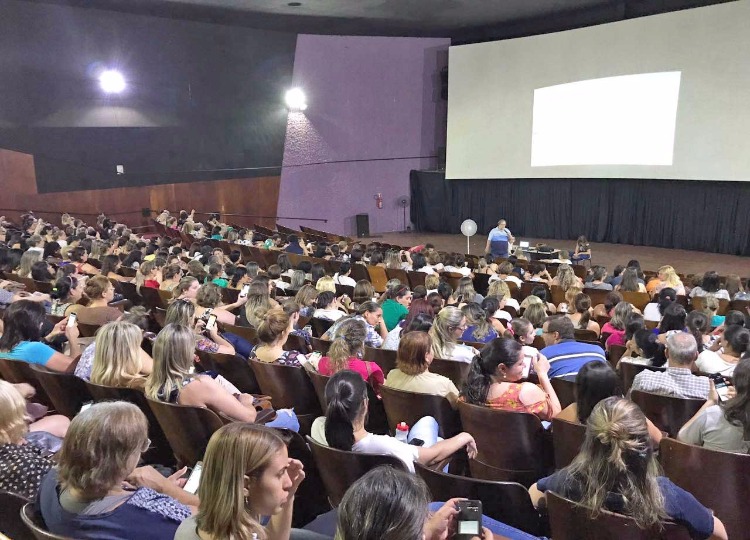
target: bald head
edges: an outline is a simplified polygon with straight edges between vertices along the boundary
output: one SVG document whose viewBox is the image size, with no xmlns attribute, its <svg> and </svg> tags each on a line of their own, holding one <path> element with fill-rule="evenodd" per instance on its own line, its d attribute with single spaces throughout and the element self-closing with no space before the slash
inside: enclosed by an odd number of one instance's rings
<svg viewBox="0 0 750 540">
<path fill-rule="evenodd" d="M 692 334 L 684 332 L 676 332 L 668 337 L 666 341 L 667 351 L 667 355 L 670 365 L 676 367 L 689 367 L 698 356 L 697 343 L 695 338 Z"/>
</svg>

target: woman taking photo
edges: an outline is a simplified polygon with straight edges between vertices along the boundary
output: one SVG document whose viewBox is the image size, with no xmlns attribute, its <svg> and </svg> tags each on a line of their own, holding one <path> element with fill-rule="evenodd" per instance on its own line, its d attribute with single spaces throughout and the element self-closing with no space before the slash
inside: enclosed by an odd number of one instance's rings
<svg viewBox="0 0 750 540">
<path fill-rule="evenodd" d="M 461 395 L 469 403 L 506 411 L 531 413 L 546 421 L 550 420 L 561 411 L 561 406 L 548 377 L 549 361 L 539 353 L 531 362 L 539 380 L 540 386 L 527 382 L 520 382 L 526 369 L 524 355 L 521 345 L 512 339 L 498 338 L 487 344 L 472 362 L 465 386 Z"/>
<path fill-rule="evenodd" d="M 241 540 L 285 540 L 296 537 L 291 528 L 293 507 L 296 491 L 305 476 L 302 462 L 289 458 L 286 444 L 275 430 L 261 426 L 244 423 L 233 423 L 223 427 L 213 434 L 208 444 L 203 462 L 203 469 L 197 494 L 200 500 L 200 506 L 197 514 L 185 520 L 178 529 L 174 540 L 234 539 Z M 261 524 L 263 515 L 272 517 L 265 526 Z"/>
<path fill-rule="evenodd" d="M 659 465 L 654 455 L 645 415 L 632 401 L 617 397 L 610 397 L 596 404 L 587 421 L 585 437 L 581 451 L 570 465 L 550 476 L 540 480 L 529 488 L 531 499 L 536 507 L 544 506 L 545 494 L 548 490 L 573 500 L 588 509 L 592 518 L 596 518 L 604 509 L 632 517 L 639 529 L 659 528 L 662 520 L 671 519 L 687 528 L 692 538 L 727 540 L 727 534 L 721 521 L 691 495 L 674 484 L 667 478 L 659 475 Z"/>
<path fill-rule="evenodd" d="M 312 317 L 335 322 L 346 315 L 345 309 L 337 298 L 333 292 L 325 291 L 319 293 L 315 302 L 316 309 L 313 313 Z"/>
<path fill-rule="evenodd" d="M 58 466 L 49 471 L 42 482 L 36 503 L 48 530 L 54 534 L 77 539 L 160 540 L 173 537 L 180 523 L 191 515 L 191 508 L 197 506 L 198 499 L 181 488 L 184 481 L 177 480 L 187 471 L 183 468 L 168 478 L 163 476 L 152 467 L 137 467 L 141 454 L 149 448 L 147 419 L 138 407 L 129 403 L 119 401 L 97 403 L 76 415 L 71 424 L 60 452 Z M 136 489 L 124 487 L 125 482 Z"/>
<path fill-rule="evenodd" d="M 433 342 L 433 353 L 436 358 L 466 362 L 470 362 L 477 353 L 476 349 L 472 347 L 458 343 L 458 339 L 460 339 L 467 327 L 466 318 L 461 310 L 451 305 L 440 310 L 429 332 Z"/>
<path fill-rule="evenodd" d="M 3 326 L 3 333 L 0 339 L 0 358 L 42 365 L 53 371 L 66 372 L 75 358 L 80 354 L 80 347 L 77 340 L 80 334 L 76 323 L 68 327 L 68 318 L 61 320 L 48 335 L 42 337 L 41 330 L 46 320 L 45 308 L 39 303 L 27 300 L 19 300 L 12 303 L 5 311 L 2 318 Z M 48 342 L 63 333 L 68 340 L 70 357 L 58 352 L 44 342 Z"/>
<path fill-rule="evenodd" d="M 689 444 L 701 446 L 715 450 L 737 453 L 746 454 L 750 451 L 750 359 L 744 359 L 739 362 L 734 370 L 732 379 L 734 391 L 734 396 L 723 399 L 720 398 L 712 381 L 708 399 L 701 409 L 679 430 L 678 439 Z"/>
<path fill-rule="evenodd" d="M 356 372 L 377 391 L 384 382 L 384 375 L 380 366 L 376 363 L 362 360 L 367 332 L 365 325 L 362 321 L 356 318 L 349 318 L 338 324 L 332 336 L 331 345 L 326 356 L 322 357 L 318 364 L 318 370 L 322 375 L 331 376 L 343 370 L 351 370 Z"/>
<path fill-rule="evenodd" d="M 195 337 L 195 348 L 201 351 L 212 353 L 228 354 L 233 355 L 236 353 L 234 346 L 220 335 L 218 331 L 218 326 L 214 325 L 210 330 L 205 330 L 205 320 L 198 320 L 195 315 L 196 309 L 194 304 L 187 300 L 175 300 L 170 304 L 165 317 L 165 325 L 172 324 L 182 325 L 193 329 Z"/>
<path fill-rule="evenodd" d="M 102 267 L 100 272 L 102 276 L 119 281 L 128 282 L 132 281 L 132 278 L 127 278 L 116 272 L 121 266 L 120 258 L 116 255 L 105 255 L 102 260 Z"/>
<path fill-rule="evenodd" d="M 746 352 L 750 346 L 750 330 L 740 326 L 734 325 L 730 325 L 725 329 L 720 338 L 721 350 L 716 352 L 707 349 L 700 353 L 695 363 L 700 372 L 713 374 L 717 373 L 731 377 L 740 359 Z"/>
<path fill-rule="evenodd" d="M 415 331 L 405 334 L 399 344 L 396 362 L 396 368 L 390 371 L 385 382 L 385 386 L 399 390 L 445 397 L 455 407 L 459 392 L 454 383 L 446 377 L 429 372 L 429 367 L 434 358 L 432 351 L 432 340 L 426 332 Z"/>
<path fill-rule="evenodd" d="M 413 425 L 407 440 L 418 438 L 425 442 L 423 446 L 414 446 L 387 435 L 374 435 L 365 430 L 365 421 L 368 409 L 367 387 L 360 375 L 352 371 L 344 370 L 331 377 L 326 385 L 325 394 L 327 403 L 326 416 L 316 419 L 312 428 L 312 437 L 318 442 L 340 450 L 391 455 L 400 458 L 412 473 L 415 461 L 427 466 L 435 465 L 448 458 L 462 448 L 466 448 L 470 458 L 476 456 L 477 450 L 474 438 L 465 432 L 443 441 L 437 441 L 438 425 L 432 417 L 424 417 Z"/>
<path fill-rule="evenodd" d="M 109 279 L 101 275 L 97 275 L 87 280 L 84 290 L 84 294 L 89 298 L 89 302 L 85 307 L 81 307 L 76 311 L 79 323 L 100 326 L 119 319 L 124 314 L 119 309 L 109 306 L 109 303 L 113 301 L 115 293 L 115 289 Z"/>
</svg>

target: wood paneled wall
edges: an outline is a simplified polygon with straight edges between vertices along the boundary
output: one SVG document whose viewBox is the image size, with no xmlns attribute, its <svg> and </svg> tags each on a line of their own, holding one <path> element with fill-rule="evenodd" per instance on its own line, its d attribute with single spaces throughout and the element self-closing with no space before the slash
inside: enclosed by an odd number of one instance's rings
<svg viewBox="0 0 750 540">
<path fill-rule="evenodd" d="M 271 228 L 275 227 L 278 204 L 280 177 L 276 176 L 147 186 L 137 187 L 39 194 L 37 190 L 33 156 L 0 148 L 0 213 L 13 219 L 30 210 L 41 217 L 57 223 L 61 213 L 66 212 L 79 216 L 90 223 L 94 216 L 102 212 L 131 226 L 146 225 L 149 219 L 142 216 L 142 209 L 147 208 L 158 210 L 166 208 L 172 211 L 184 209 L 207 213 L 217 211 L 222 213 L 224 221 L 248 227 L 255 223 Z M 234 216 L 230 214 L 267 217 L 252 217 Z M 203 220 L 206 216 L 199 215 L 198 219 Z"/>
</svg>

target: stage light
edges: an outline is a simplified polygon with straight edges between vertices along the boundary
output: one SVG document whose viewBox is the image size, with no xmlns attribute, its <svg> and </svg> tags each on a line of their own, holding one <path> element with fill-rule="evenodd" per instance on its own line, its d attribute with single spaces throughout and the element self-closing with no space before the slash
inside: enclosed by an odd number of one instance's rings
<svg viewBox="0 0 750 540">
<path fill-rule="evenodd" d="M 103 91 L 110 94 L 123 92 L 126 86 L 125 80 L 123 76 L 120 72 L 113 70 L 105 70 L 99 77 L 99 82 Z"/>
<path fill-rule="evenodd" d="M 303 111 L 307 109 L 307 102 L 306 97 L 302 89 L 298 88 L 292 88 L 286 92 L 285 96 L 285 100 L 287 107 L 289 111 L 296 112 Z"/>
</svg>

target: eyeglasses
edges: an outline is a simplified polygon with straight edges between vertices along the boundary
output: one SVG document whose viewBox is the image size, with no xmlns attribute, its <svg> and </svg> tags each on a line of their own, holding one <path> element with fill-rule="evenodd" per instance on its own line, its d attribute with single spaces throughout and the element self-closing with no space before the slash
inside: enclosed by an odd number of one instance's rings
<svg viewBox="0 0 750 540">
<path fill-rule="evenodd" d="M 141 449 L 141 453 L 144 453 L 148 451 L 151 447 L 151 441 L 148 437 Z"/>
</svg>

